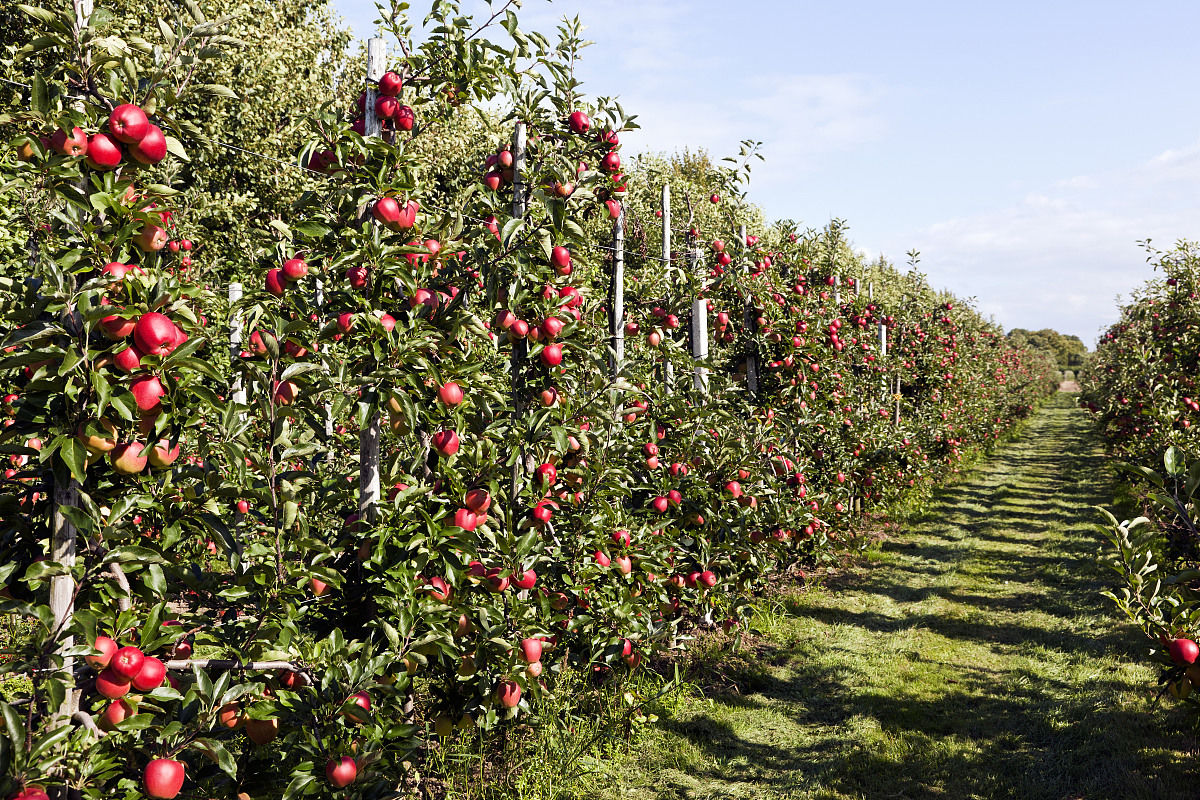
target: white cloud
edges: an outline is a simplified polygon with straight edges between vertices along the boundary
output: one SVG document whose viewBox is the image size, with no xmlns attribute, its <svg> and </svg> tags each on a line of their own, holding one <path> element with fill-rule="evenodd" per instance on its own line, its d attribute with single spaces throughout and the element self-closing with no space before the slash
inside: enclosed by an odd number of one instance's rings
<svg viewBox="0 0 1200 800">
<path fill-rule="evenodd" d="M 982 297 L 979 307 L 1006 327 L 1055 328 L 1092 342 L 1117 315 L 1115 301 L 1153 275 L 1138 241 L 1150 238 L 1161 248 L 1195 232 L 1200 215 L 1200 144 L 1166 151 L 1131 168 L 1058 181 L 1009 208 L 939 221 L 916 232 L 914 245 L 924 254 L 921 266 L 936 285 L 946 285 L 960 295 Z M 884 252 L 895 260 L 910 244 L 883 247 Z"/>
</svg>

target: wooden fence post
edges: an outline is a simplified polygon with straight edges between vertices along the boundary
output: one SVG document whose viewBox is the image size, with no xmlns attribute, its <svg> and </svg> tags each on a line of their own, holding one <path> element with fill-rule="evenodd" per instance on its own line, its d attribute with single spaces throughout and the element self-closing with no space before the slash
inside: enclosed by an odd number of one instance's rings
<svg viewBox="0 0 1200 800">
<path fill-rule="evenodd" d="M 833 276 L 833 282 L 835 306 L 836 306 L 840 309 L 841 302 L 840 285 L 840 276 L 836 272 Z"/>
<path fill-rule="evenodd" d="M 759 371 L 757 345 L 752 343 L 746 354 L 746 380 L 747 390 L 753 399 L 758 395 L 759 387 Z M 746 330 L 751 336 L 757 334 L 757 316 L 754 305 L 753 293 L 747 288 L 747 295 L 745 301 L 743 322 Z M 747 233 L 745 225 L 738 225 L 738 239 L 743 249 L 742 258 L 746 258 L 745 248 L 747 247 Z M 743 266 L 743 273 L 749 273 L 749 268 L 747 264 Z"/>
<path fill-rule="evenodd" d="M 613 224 L 612 244 L 613 266 L 610 278 L 609 293 L 610 374 L 615 381 L 623 367 L 625 356 L 624 276 L 624 238 L 625 210 L 622 202 L 620 213 Z"/>
<path fill-rule="evenodd" d="M 244 322 L 240 313 L 235 313 L 230 316 L 229 349 L 231 361 L 235 363 L 240 357 L 244 335 Z M 237 375 L 234 379 L 231 395 L 233 402 L 244 406 L 247 401 L 247 392 L 241 381 L 241 377 Z M 231 311 L 236 303 L 240 301 L 243 295 L 243 287 L 240 282 L 230 283 L 228 290 L 228 298 Z"/>
<path fill-rule="evenodd" d="M 51 528 L 49 554 L 50 560 L 67 566 L 67 573 L 51 577 L 49 602 L 56 633 L 61 634 L 71 623 L 74 612 L 75 582 L 71 571 L 76 561 L 77 530 L 63 511 L 64 508 L 79 508 L 81 485 L 71 474 L 62 457 L 56 459 L 62 466 L 53 477 Z M 74 658 L 65 654 L 76 644 L 73 636 L 60 637 L 57 652 L 62 660 L 62 676 L 68 687 L 64 697 L 55 712 L 56 724 L 67 724 L 79 707 L 79 694 L 74 687 Z M 76 26 L 81 30 L 89 25 L 93 9 L 93 0 L 73 0 Z M 64 312 L 65 322 L 81 321 L 77 310 L 72 303 Z M 61 790 L 55 797 L 65 797 L 65 790 Z M 67 324 L 67 330 L 75 330 L 75 324 Z"/>
<path fill-rule="evenodd" d="M 697 362 L 708 360 L 708 316 L 707 301 L 701 297 L 696 297 L 693 301 L 689 324 L 689 333 L 691 356 Z M 708 377 L 707 368 L 698 362 L 693 370 L 693 383 L 695 390 L 706 395 L 708 387 Z M 688 272 L 693 275 L 698 271 L 700 259 L 699 248 L 690 242 L 687 254 Z"/>
<path fill-rule="evenodd" d="M 376 520 L 381 492 L 380 459 L 381 431 L 381 420 L 378 392 L 373 389 L 366 398 L 373 408 L 367 424 L 360 433 L 359 450 L 360 467 L 359 472 L 359 514 L 364 523 L 369 524 Z M 367 50 L 365 120 L 365 132 L 368 137 L 379 137 L 381 133 L 381 124 L 376 114 L 375 107 L 377 92 L 375 86 L 386 70 L 386 48 L 383 38 L 373 37 L 368 40 Z"/>
<path fill-rule="evenodd" d="M 669 284 L 673 290 L 676 286 L 676 282 L 670 274 L 672 266 L 671 252 L 671 216 L 670 212 L 671 192 L 669 183 L 664 183 L 661 192 L 662 227 L 661 242 L 661 264 L 664 271 L 668 274 Z M 672 392 L 674 387 L 674 368 L 669 352 L 664 359 L 663 370 L 665 386 L 668 393 Z M 665 337 L 670 337 L 674 342 L 674 337 L 668 330 Z"/>
</svg>

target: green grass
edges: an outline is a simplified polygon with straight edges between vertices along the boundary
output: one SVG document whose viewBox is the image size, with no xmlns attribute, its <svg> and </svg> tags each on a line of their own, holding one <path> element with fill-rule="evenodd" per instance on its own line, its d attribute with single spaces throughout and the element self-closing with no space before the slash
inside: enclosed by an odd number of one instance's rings
<svg viewBox="0 0 1200 800">
<path fill-rule="evenodd" d="M 610 757 L 578 787 L 555 794 L 595 798 L 804 798 L 832 800 L 855 798 L 1155 798 L 1196 798 L 1197 742 L 1192 714 L 1177 704 L 1154 702 L 1154 671 L 1141 662 L 1148 643 L 1119 623 L 1100 591 L 1110 580 L 1096 561 L 1095 506 L 1111 499 L 1101 453 L 1070 397 L 1060 397 L 1039 412 L 1021 435 L 956 486 L 936 493 L 926 512 L 820 590 L 792 590 L 756 621 L 762 634 L 738 653 L 716 647 L 700 656 L 689 694 L 658 709 L 662 720 L 623 757 Z"/>
</svg>

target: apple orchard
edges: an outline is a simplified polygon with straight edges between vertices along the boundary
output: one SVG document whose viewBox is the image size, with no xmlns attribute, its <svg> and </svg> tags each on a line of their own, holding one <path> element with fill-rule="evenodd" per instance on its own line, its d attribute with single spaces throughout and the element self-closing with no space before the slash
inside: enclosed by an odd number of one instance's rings
<svg viewBox="0 0 1200 800">
<path fill-rule="evenodd" d="M 1045 357 L 1011 347 L 995 325 L 919 276 L 855 256 L 836 222 L 821 231 L 763 219 L 745 198 L 753 143 L 734 159 L 673 170 L 665 159 L 625 159 L 621 143 L 637 125 L 616 102 L 582 96 L 572 68 L 582 42 L 569 24 L 552 40 L 520 30 L 511 2 L 480 22 L 435 3 L 418 42 L 402 8 L 339 97 L 310 110 L 283 172 L 302 172 L 307 187 L 283 212 L 214 259 L 219 231 L 197 226 L 185 168 L 206 143 L 196 112 L 235 93 L 202 79 L 209 62 L 246 45 L 194 5 L 134 36 L 109 33 L 110 13 L 82 2 L 22 7 L 30 32 L 22 57 L 41 64 L 3 124 L 12 140 L 3 157 L 6 215 L 23 221 L 0 266 L 4 477 L 0 485 L 1 611 L 22 624 L 3 662 L 2 797 L 396 797 L 437 748 L 466 736 L 492 742 L 521 726 L 551 725 L 564 691 L 616 697 L 629 677 L 712 628 L 735 633 L 769 585 L 830 559 L 863 515 L 926 491 L 1026 415 L 1055 384 Z M 468 159 L 430 159 L 429 142 L 479 109 L 493 118 Z"/>
</svg>

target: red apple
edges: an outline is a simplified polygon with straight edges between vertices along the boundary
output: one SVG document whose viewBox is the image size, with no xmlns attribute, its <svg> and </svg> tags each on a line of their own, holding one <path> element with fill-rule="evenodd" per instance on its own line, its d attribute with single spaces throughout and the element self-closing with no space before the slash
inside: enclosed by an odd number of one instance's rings
<svg viewBox="0 0 1200 800">
<path fill-rule="evenodd" d="M 1168 651 L 1171 658 L 1178 666 L 1187 666 L 1193 664 L 1200 655 L 1200 649 L 1194 640 L 1183 638 L 1176 638 L 1171 640 L 1168 647 Z"/>
<path fill-rule="evenodd" d="M 455 431 L 443 429 L 433 435 L 431 441 L 434 448 L 438 453 L 444 457 L 449 457 L 458 452 L 460 444 L 459 439 Z"/>
<path fill-rule="evenodd" d="M 520 645 L 523 657 L 527 663 L 533 663 L 541 660 L 543 649 L 543 644 L 540 639 L 532 638 L 526 638 L 521 641 Z"/>
<path fill-rule="evenodd" d="M 118 444 L 109 454 L 109 461 L 114 470 L 123 474 L 138 474 L 144 470 L 148 462 L 148 456 L 143 445 L 137 442 Z"/>
<path fill-rule="evenodd" d="M 520 703 L 521 695 L 521 687 L 515 680 L 509 680 L 501 681 L 496 688 L 496 699 L 506 708 L 514 708 Z"/>
<path fill-rule="evenodd" d="M 438 393 L 439 399 L 444 405 L 452 406 L 460 404 L 463 399 L 463 392 L 460 386 L 456 383 L 451 381 L 444 384 L 439 388 Z"/>
<path fill-rule="evenodd" d="M 166 232 L 160 227 L 149 224 L 144 224 L 142 229 L 135 241 L 138 248 L 144 252 L 156 252 L 165 247 L 168 240 Z"/>
<path fill-rule="evenodd" d="M 106 698 L 114 700 L 119 699 L 127 695 L 131 687 L 131 680 L 117 674 L 110 666 L 102 671 L 96 676 L 95 685 L 97 693 Z"/>
<path fill-rule="evenodd" d="M 108 636 L 98 635 L 95 640 L 93 647 L 96 652 L 94 655 L 89 655 L 84 657 L 87 664 L 94 669 L 99 670 L 106 668 L 109 664 L 118 647 L 115 641 Z"/>
<path fill-rule="evenodd" d="M 355 781 L 358 770 L 356 761 L 352 757 L 344 756 L 338 759 L 330 759 L 327 763 L 325 772 L 327 780 L 334 788 L 344 788 Z"/>
<path fill-rule="evenodd" d="M 92 136 L 89 141 L 85 158 L 88 164 L 96 170 L 111 170 L 120 164 L 122 153 L 119 145 L 105 134 L 97 133 Z"/>
<path fill-rule="evenodd" d="M 569 115 L 568 122 L 570 127 L 573 132 L 577 134 L 586 134 L 591 127 L 592 123 L 587 114 L 582 111 L 576 111 Z"/>
<path fill-rule="evenodd" d="M 150 166 L 158 163 L 166 157 L 168 150 L 165 134 L 158 126 L 150 125 L 150 129 L 140 141 L 129 148 L 130 156 L 139 163 L 146 166 Z"/>
<path fill-rule="evenodd" d="M 395 116 L 395 121 L 397 129 L 405 131 L 409 131 L 413 130 L 415 123 L 415 112 L 409 105 L 401 105 L 398 109 Z"/>
<path fill-rule="evenodd" d="M 100 716 L 97 722 L 99 727 L 105 731 L 112 731 L 117 725 L 130 717 L 134 714 L 133 708 L 126 699 L 121 698 L 115 700 L 108 705 Z"/>
<path fill-rule="evenodd" d="M 174 348 L 178 333 L 177 327 L 166 315 L 156 312 L 148 312 L 139 317 L 133 330 L 134 343 L 143 354 L 162 356 L 169 354 Z"/>
<path fill-rule="evenodd" d="M 549 344 L 544 347 L 541 352 L 540 357 L 542 361 L 546 366 L 551 367 L 557 366 L 562 363 L 563 353 L 563 346 L 560 344 Z"/>
<path fill-rule="evenodd" d="M 133 689 L 143 692 L 152 691 L 162 685 L 166 677 L 166 666 L 157 658 L 148 655 L 143 661 L 139 670 L 132 680 Z"/>
<path fill-rule="evenodd" d="M 181 762 L 165 758 L 159 758 L 150 761 L 147 765 L 144 772 L 144 785 L 146 793 L 149 797 L 158 800 L 173 800 L 180 792 L 185 779 L 185 765 Z"/>
<path fill-rule="evenodd" d="M 295 257 L 285 261 L 282 265 L 282 274 L 290 281 L 295 281 L 304 277 L 308 272 L 308 266 L 304 259 L 299 257 Z"/>
<path fill-rule="evenodd" d="M 277 297 L 282 297 L 286 291 L 286 280 L 280 268 L 272 268 L 266 273 L 265 280 L 265 288 L 271 294 Z"/>
<path fill-rule="evenodd" d="M 140 375 L 133 378 L 130 385 L 130 389 L 134 396 L 136 404 L 141 411 L 147 412 L 158 409 L 162 398 L 166 393 L 165 389 L 157 376 L 151 375 Z"/>
<path fill-rule="evenodd" d="M 491 502 L 490 494 L 486 490 L 480 489 L 473 489 L 466 494 L 465 503 L 469 509 L 478 514 L 485 513 L 490 506 Z"/>
<path fill-rule="evenodd" d="M 50 139 L 51 147 L 62 155 L 76 157 L 86 155 L 88 147 L 88 138 L 86 133 L 78 127 L 74 127 L 69 135 L 61 130 L 55 130 Z"/>
<path fill-rule="evenodd" d="M 555 465 L 548 463 L 543 463 L 537 467 L 535 473 L 539 484 L 544 483 L 549 486 L 553 486 L 557 481 L 557 471 Z"/>
<path fill-rule="evenodd" d="M 110 114 L 108 121 L 108 128 L 112 135 L 121 142 L 132 144 L 142 140 L 149 130 L 151 126 L 146 114 L 138 105 L 126 103 L 115 107 Z"/>
<path fill-rule="evenodd" d="M 525 590 L 532 589 L 536 585 L 537 575 L 533 569 L 528 569 L 519 575 L 513 578 L 513 583 L 519 588 Z"/>
<path fill-rule="evenodd" d="M 126 646 L 117 650 L 112 659 L 110 666 L 118 676 L 131 680 L 139 673 L 145 660 L 145 656 L 139 648 L 132 646 Z"/>
<path fill-rule="evenodd" d="M 380 94 L 388 97 L 397 97 L 403 88 L 403 81 L 401 76 L 393 71 L 387 71 L 379 80 L 378 85 Z"/>
</svg>

